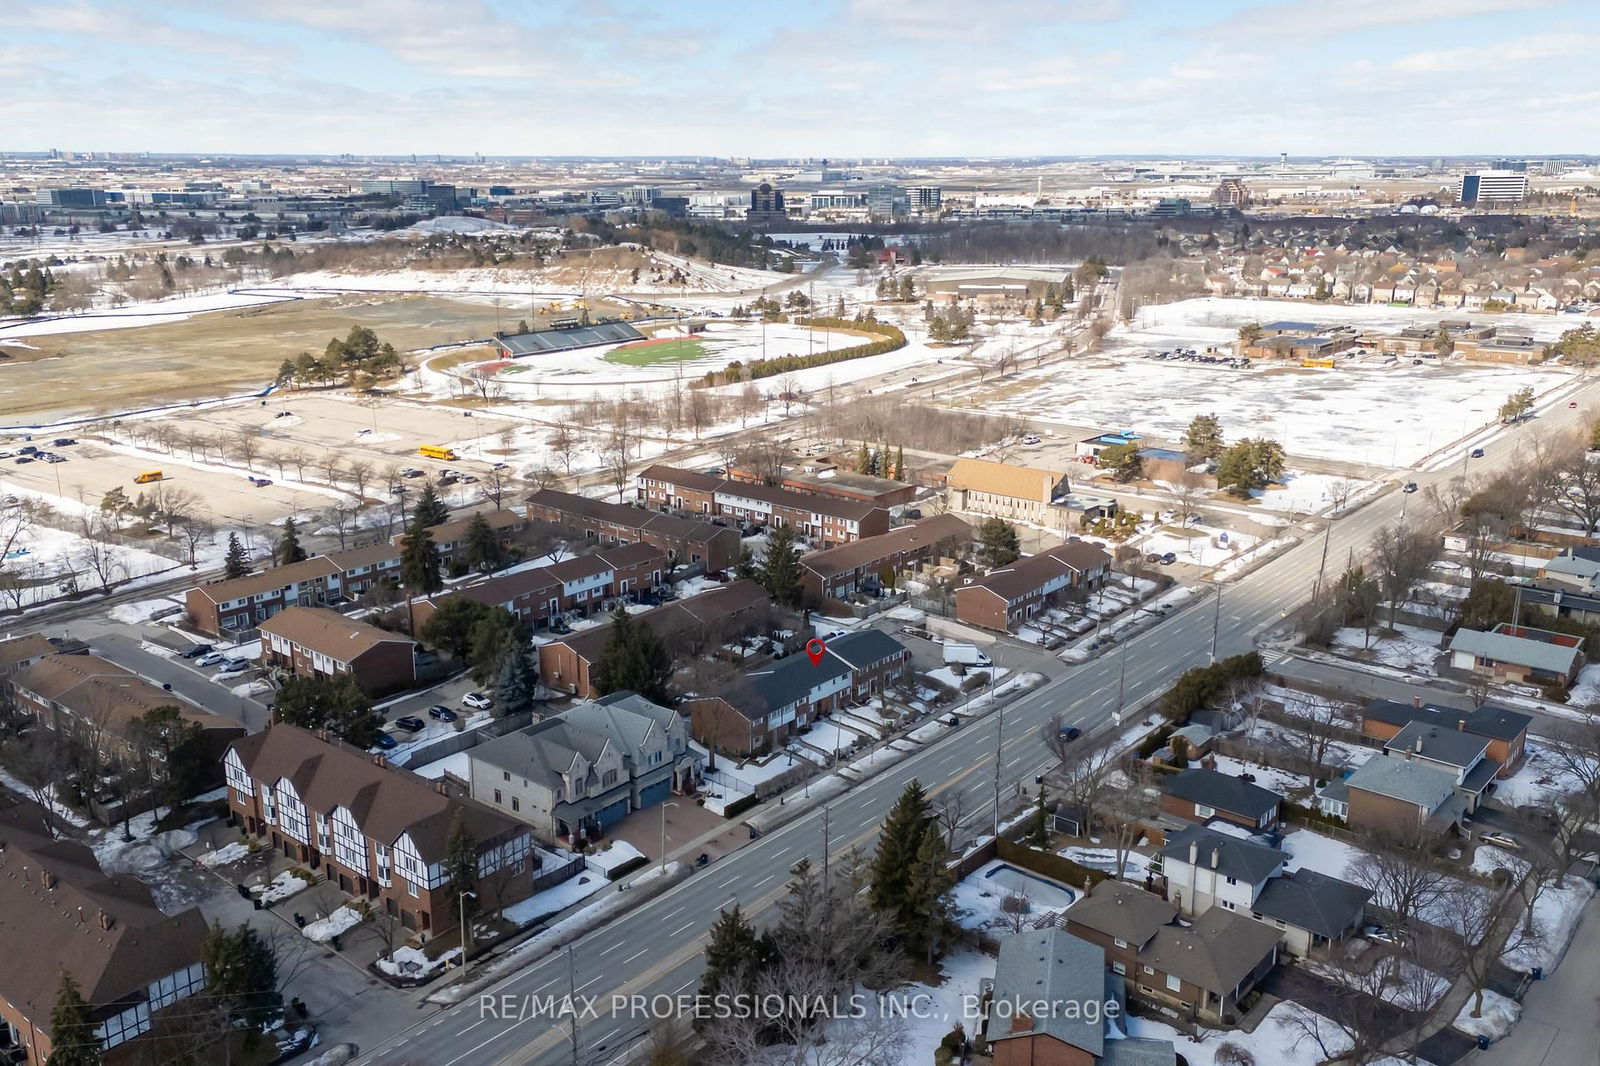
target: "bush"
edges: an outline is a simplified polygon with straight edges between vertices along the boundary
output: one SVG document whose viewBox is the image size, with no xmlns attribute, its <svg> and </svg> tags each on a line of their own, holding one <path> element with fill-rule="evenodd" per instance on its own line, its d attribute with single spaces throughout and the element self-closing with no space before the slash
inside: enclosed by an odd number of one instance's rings
<svg viewBox="0 0 1600 1066">
<path fill-rule="evenodd" d="M 847 348 L 807 356 L 791 355 L 755 360 L 741 368 L 732 363 L 724 372 L 711 372 L 706 375 L 705 385 L 716 385 L 737 380 L 752 380 L 894 351 L 904 347 L 907 342 L 903 332 L 896 327 L 882 322 L 821 317 L 795 320 L 800 325 L 839 329 L 851 329 L 878 335 L 883 339 Z"/>
<path fill-rule="evenodd" d="M 1190 669 L 1184 673 L 1162 699 L 1161 710 L 1173 722 L 1185 721 L 1190 713 L 1201 708 L 1218 695 L 1233 681 L 1259 677 L 1264 671 L 1264 664 L 1256 651 L 1221 660 L 1209 666 Z"/>
<path fill-rule="evenodd" d="M 1065 883 L 1077 889 L 1088 887 L 1110 878 L 1110 874 L 1084 866 L 1068 858 L 1012 841 L 1002 836 L 996 843 L 996 857 L 1002 860 Z"/>
<path fill-rule="evenodd" d="M 760 801 L 760 797 L 752 793 L 724 806 L 724 817 L 730 819 L 756 806 Z"/>
</svg>

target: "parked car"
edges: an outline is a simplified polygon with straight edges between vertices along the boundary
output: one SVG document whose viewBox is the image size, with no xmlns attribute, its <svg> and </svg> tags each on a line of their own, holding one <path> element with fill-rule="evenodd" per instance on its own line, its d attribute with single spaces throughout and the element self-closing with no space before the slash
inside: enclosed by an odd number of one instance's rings
<svg viewBox="0 0 1600 1066">
<path fill-rule="evenodd" d="M 0 459 L 12 458 L 15 454 L 13 452 L 6 450 L 0 450 Z"/>
<path fill-rule="evenodd" d="M 442 705 L 433 705 L 428 708 L 427 713 L 429 717 L 442 722 L 452 722 L 458 720 L 458 714 L 453 710 Z"/>
<path fill-rule="evenodd" d="M 67 457 L 57 454 L 52 453 L 40 456 L 45 461 L 53 464 L 67 461 Z"/>
<path fill-rule="evenodd" d="M 1571 401 L 1567 404 L 1569 409 L 1577 409 L 1579 405 L 1577 401 Z"/>
<path fill-rule="evenodd" d="M 33 457 L 30 455 L 18 455 L 13 460 L 14 463 L 19 465 L 26 464 L 33 462 Z"/>
<path fill-rule="evenodd" d="M 213 650 L 213 645 L 206 643 L 195 644 L 179 653 L 181 658 L 190 659 L 196 659 L 211 653 Z"/>
<path fill-rule="evenodd" d="M 384 731 L 379 731 L 376 736 L 374 747 L 381 749 L 388 750 L 395 749 L 398 745 L 398 741 L 391 733 Z"/>
<path fill-rule="evenodd" d="M 424 471 L 414 468 L 407 468 L 400 471 L 400 476 L 407 478 L 415 478 L 424 476 Z"/>
<path fill-rule="evenodd" d="M 186 609 L 180 605 L 175 604 L 156 609 L 148 617 L 148 621 L 157 621 L 183 613 Z"/>
<path fill-rule="evenodd" d="M 946 717 L 946 724 L 953 728 L 959 727 L 961 723 L 959 715 L 951 714 Z"/>
<path fill-rule="evenodd" d="M 31 445 L 26 445 L 17 449 L 17 453 L 20 455 L 31 455 L 37 453 L 39 450 L 37 446 Z"/>
<path fill-rule="evenodd" d="M 1414 493 L 1419 490 L 1416 482 L 1407 482 L 1404 486 L 1402 491 L 1406 493 Z"/>
<path fill-rule="evenodd" d="M 477 483 L 479 479 L 476 476 L 468 474 L 463 474 L 458 477 L 458 481 L 463 484 L 472 484 Z"/>
<path fill-rule="evenodd" d="M 1144 555 L 1144 562 L 1151 564 L 1159 564 L 1163 557 L 1161 553 L 1149 552 Z"/>
<path fill-rule="evenodd" d="M 230 673 L 241 672 L 251 667 L 252 660 L 245 658 L 230 657 L 224 658 L 220 666 L 219 673 Z"/>
<path fill-rule="evenodd" d="M 493 704 L 490 698 L 478 692 L 468 692 L 461 697 L 461 702 L 463 706 L 474 709 L 483 710 L 492 708 Z"/>
<path fill-rule="evenodd" d="M 426 724 L 421 718 L 414 716 L 402 716 L 394 721 L 394 726 L 409 733 L 417 733 L 426 728 Z"/>
<path fill-rule="evenodd" d="M 53 447 L 64 447 L 74 445 L 78 443 L 76 438 L 64 437 L 55 439 L 51 442 Z"/>
<path fill-rule="evenodd" d="M 1480 833 L 1478 840 L 1482 844 L 1487 844 L 1505 849 L 1520 850 L 1522 845 L 1513 837 L 1506 833 L 1495 831 Z"/>
<path fill-rule="evenodd" d="M 1361 935 L 1368 940 L 1399 945 L 1404 943 L 1404 937 L 1397 931 L 1391 931 L 1383 925 L 1378 923 L 1370 923 L 1363 927 Z"/>
<path fill-rule="evenodd" d="M 199 667 L 209 667 L 223 662 L 226 657 L 219 652 L 212 651 L 201 655 L 196 661 L 195 665 Z"/>
<path fill-rule="evenodd" d="M 1161 556 L 1160 561 L 1162 564 L 1167 565 L 1174 564 L 1177 560 L 1177 555 L 1172 552 L 1166 552 Z"/>
<path fill-rule="evenodd" d="M 1482 448 L 1476 448 L 1471 451 L 1470 456 L 1472 458 L 1481 458 L 1485 456 L 1485 450 Z"/>
<path fill-rule="evenodd" d="M 1041 439 L 1035 435 L 1029 435 L 1023 438 L 1023 443 L 1026 445 L 1036 445 L 1041 443 Z"/>
</svg>

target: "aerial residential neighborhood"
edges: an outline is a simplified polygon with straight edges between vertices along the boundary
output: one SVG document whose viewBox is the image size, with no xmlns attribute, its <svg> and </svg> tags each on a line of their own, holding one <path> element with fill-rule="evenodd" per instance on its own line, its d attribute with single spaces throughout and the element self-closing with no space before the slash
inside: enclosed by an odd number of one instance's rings
<svg viewBox="0 0 1600 1066">
<path fill-rule="evenodd" d="M 1600 203 L 1600 158 L 1584 140 L 1593 13 L 1576 0 L 1404 5 L 1253 0 L 1238 5 L 849 2 L 751 7 L 413 3 L 394 8 L 82 3 L 0 13 L 8 103 L 0 169 L 0 1066 L 1600 1066 Z"/>
</svg>

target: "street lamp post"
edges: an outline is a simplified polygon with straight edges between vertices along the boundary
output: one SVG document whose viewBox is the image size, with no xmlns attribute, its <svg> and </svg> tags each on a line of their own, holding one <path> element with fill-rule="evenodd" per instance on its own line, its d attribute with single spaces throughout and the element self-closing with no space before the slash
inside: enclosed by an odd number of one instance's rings
<svg viewBox="0 0 1600 1066">
<path fill-rule="evenodd" d="M 461 890 L 458 894 L 458 901 L 461 935 L 461 965 L 465 967 L 469 950 L 470 930 L 466 922 L 465 909 L 465 902 L 468 897 L 478 899 L 477 893 L 469 890 Z"/>
<path fill-rule="evenodd" d="M 1210 661 L 1213 665 L 1217 660 L 1217 649 L 1220 626 L 1220 617 L 1222 598 L 1222 583 L 1214 582 L 1216 601 L 1210 652 Z"/>
<path fill-rule="evenodd" d="M 660 862 L 662 875 L 665 874 L 667 856 L 666 847 L 666 808 L 679 806 L 676 802 L 662 802 L 661 806 L 660 829 L 660 841 L 661 853 Z"/>
</svg>

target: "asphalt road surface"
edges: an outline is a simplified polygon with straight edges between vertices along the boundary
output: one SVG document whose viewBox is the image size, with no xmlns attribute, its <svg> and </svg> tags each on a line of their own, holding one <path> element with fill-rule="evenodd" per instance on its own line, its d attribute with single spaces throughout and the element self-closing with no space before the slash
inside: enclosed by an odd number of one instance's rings
<svg viewBox="0 0 1600 1066">
<path fill-rule="evenodd" d="M 692 996 L 701 971 L 701 938 L 721 910 L 737 900 L 752 915 L 763 914 L 785 891 L 787 868 L 806 856 L 819 864 L 823 848 L 823 812 L 819 808 L 691 876 L 688 880 L 579 939 L 573 952 L 571 981 L 565 951 L 544 957 L 451 1009 L 434 1011 L 402 1029 L 393 1025 L 374 1043 L 362 1039 L 363 1063 L 418 1066 L 549 1066 L 608 1063 L 645 1034 L 656 1019 L 652 1013 L 613 1009 L 613 996 Z M 1002 802 L 1051 763 L 1039 727 L 1056 715 L 1089 731 L 1107 727 L 1118 700 L 1119 649 L 1065 672 L 1004 710 L 949 734 L 841 796 L 829 808 L 831 852 L 855 847 L 870 853 L 881 821 L 908 781 L 916 777 L 935 798 L 950 789 L 966 792 L 977 829 L 993 819 L 996 731 L 1003 725 L 1000 757 Z M 1214 639 L 1218 658 L 1245 652 L 1309 596 L 1325 552 L 1321 528 L 1223 591 L 1220 604 L 1209 595 L 1127 643 L 1126 705 L 1132 707 L 1164 690 L 1184 670 L 1208 663 Z M 1351 552 L 1363 555 L 1377 529 L 1394 522 L 1410 499 L 1392 491 L 1327 527 L 1327 574 L 1338 574 Z M 1479 473 L 1514 465 L 1516 438 L 1524 425 L 1485 443 L 1489 429 L 1467 447 L 1485 446 L 1486 457 L 1408 476 L 1422 487 L 1450 479 L 1468 465 Z M 565 1019 L 527 1008 L 528 997 L 565 996 L 599 997 L 581 1020 L 575 1057 Z M 1564 394 L 1532 424 L 1541 433 L 1578 426 L 1584 412 L 1567 408 Z"/>
</svg>

